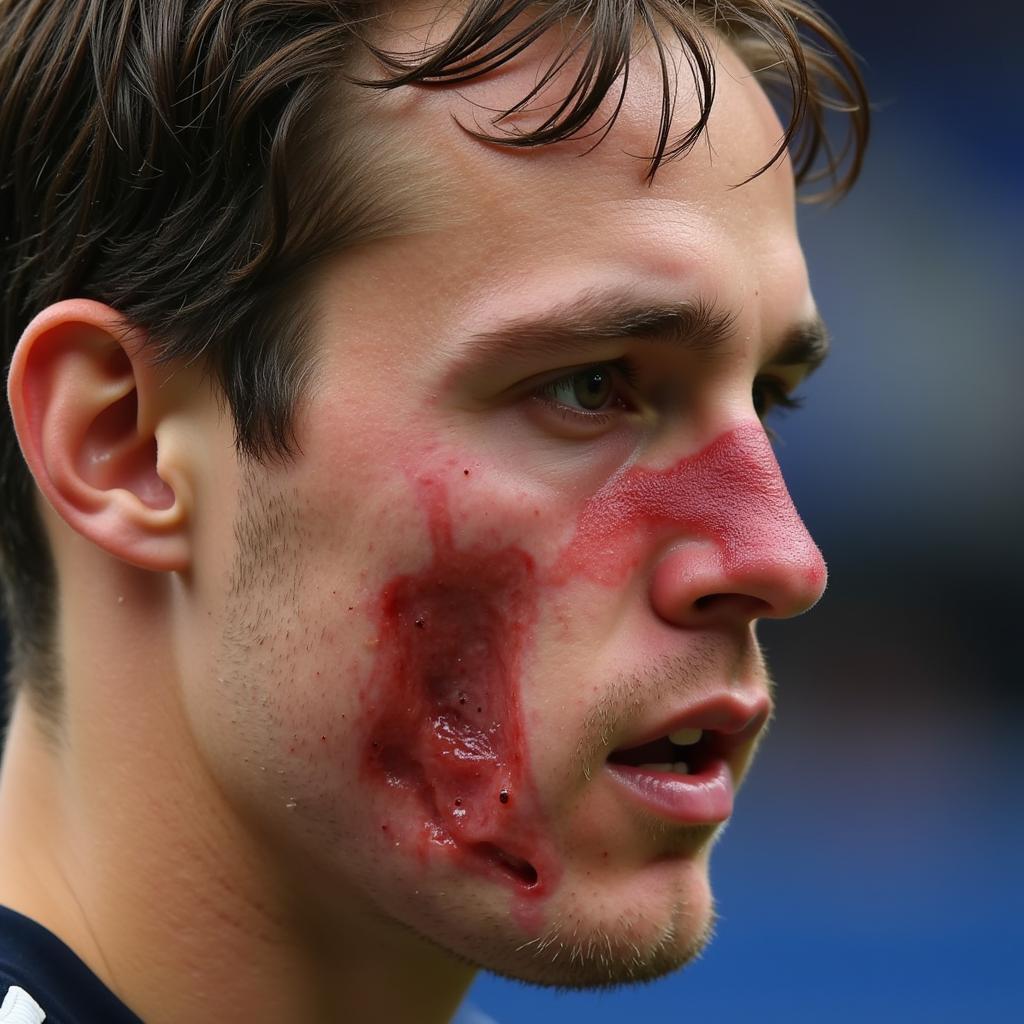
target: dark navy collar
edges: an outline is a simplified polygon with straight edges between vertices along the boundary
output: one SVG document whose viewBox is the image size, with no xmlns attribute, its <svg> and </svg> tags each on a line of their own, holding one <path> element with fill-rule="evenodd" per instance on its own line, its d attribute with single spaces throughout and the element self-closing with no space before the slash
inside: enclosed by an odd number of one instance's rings
<svg viewBox="0 0 1024 1024">
<path fill-rule="evenodd" d="M 67 945 L 40 924 L 10 909 L 0 906 L 0 1006 L 12 985 L 19 987 L 35 1000 L 46 1014 L 46 1024 L 142 1024 L 141 1020 L 120 1001 Z"/>
</svg>

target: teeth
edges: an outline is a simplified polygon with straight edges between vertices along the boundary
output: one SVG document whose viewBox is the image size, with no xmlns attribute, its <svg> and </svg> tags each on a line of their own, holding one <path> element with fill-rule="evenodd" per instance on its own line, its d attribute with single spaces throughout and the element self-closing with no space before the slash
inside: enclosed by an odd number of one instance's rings
<svg viewBox="0 0 1024 1024">
<path fill-rule="evenodd" d="M 672 765 L 672 773 L 680 775 L 689 775 L 689 766 L 684 762 L 677 762 Z"/>
<path fill-rule="evenodd" d="M 704 731 L 700 729 L 684 728 L 669 734 L 669 740 L 674 744 L 680 746 L 689 746 L 697 744 L 701 739 Z"/>
</svg>

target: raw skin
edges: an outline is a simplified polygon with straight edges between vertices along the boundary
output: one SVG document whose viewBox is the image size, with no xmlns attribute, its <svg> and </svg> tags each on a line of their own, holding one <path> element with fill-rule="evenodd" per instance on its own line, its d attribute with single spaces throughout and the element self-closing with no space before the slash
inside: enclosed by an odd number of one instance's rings
<svg viewBox="0 0 1024 1024">
<path fill-rule="evenodd" d="M 379 652 L 366 690 L 364 775 L 369 782 L 407 792 L 416 810 L 411 821 L 404 815 L 381 824 L 396 831 L 424 859 L 441 850 L 464 866 L 508 883 L 522 900 L 535 901 L 552 894 L 560 872 L 528 765 L 520 701 L 522 664 L 533 635 L 541 594 L 582 578 L 610 587 L 619 586 L 649 553 L 651 533 L 669 529 L 682 537 L 711 541 L 727 578 L 760 569 L 759 560 L 787 558 L 814 584 L 824 576 L 823 562 L 799 522 L 763 428 L 751 423 L 722 435 L 700 452 L 661 470 L 634 466 L 611 478 L 579 511 L 573 537 L 553 565 L 541 572 L 528 552 L 513 546 L 455 546 L 444 475 L 414 478 L 430 534 L 432 558 L 422 570 L 392 578 L 379 594 L 375 608 Z"/>
</svg>

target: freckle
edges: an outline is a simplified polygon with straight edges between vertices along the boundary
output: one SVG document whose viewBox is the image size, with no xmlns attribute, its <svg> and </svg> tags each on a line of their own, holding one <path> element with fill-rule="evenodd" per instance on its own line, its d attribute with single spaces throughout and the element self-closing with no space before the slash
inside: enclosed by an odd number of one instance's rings
<svg viewBox="0 0 1024 1024">
<path fill-rule="evenodd" d="M 476 709 L 478 713 L 482 713 L 482 707 L 478 706 Z"/>
<path fill-rule="evenodd" d="M 321 738 L 321 742 L 326 743 L 327 739 L 328 738 L 324 735 L 322 735 Z"/>
<path fill-rule="evenodd" d="M 468 477 L 470 475 L 470 471 L 468 468 L 463 470 L 464 476 Z"/>
<path fill-rule="evenodd" d="M 383 824 L 382 823 L 381 828 L 384 832 L 388 830 L 388 826 L 387 824 Z"/>
</svg>

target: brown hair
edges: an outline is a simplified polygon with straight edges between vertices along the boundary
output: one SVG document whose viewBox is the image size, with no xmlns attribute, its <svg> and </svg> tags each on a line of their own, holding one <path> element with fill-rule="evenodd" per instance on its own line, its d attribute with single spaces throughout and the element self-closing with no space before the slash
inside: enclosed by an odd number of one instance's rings
<svg viewBox="0 0 1024 1024">
<path fill-rule="evenodd" d="M 661 61 L 664 85 L 658 142 L 647 167 L 651 179 L 662 162 L 689 151 L 704 131 L 715 94 L 714 60 L 705 29 L 713 28 L 726 37 L 787 108 L 786 133 L 759 173 L 791 151 L 799 184 L 828 179 L 828 196 L 845 193 L 858 174 L 868 131 L 868 102 L 855 58 L 827 18 L 800 0 L 465 0 L 461 20 L 446 41 L 417 54 L 394 54 L 375 47 L 372 31 L 386 4 L 358 0 L 0 0 L 0 352 L 6 367 L 21 332 L 35 313 L 62 298 L 81 296 L 103 301 L 146 332 L 157 360 L 200 358 L 221 388 L 233 415 L 239 452 L 250 459 L 285 457 L 292 453 L 291 416 L 311 373 L 309 325 L 300 301 L 304 276 L 327 252 L 400 229 L 411 201 L 380 168 L 402 162 L 401 140 L 368 139 L 355 118 L 324 99 L 341 82 L 377 89 L 466 81 L 509 61 L 554 26 L 570 27 L 564 46 L 535 90 L 493 120 L 493 133 L 465 129 L 509 147 L 541 146 L 593 131 L 598 141 L 614 120 L 589 128 L 603 99 L 622 95 L 638 32 L 653 40 Z M 9 414 L 0 420 L 0 559 L 12 645 L 12 681 L 25 681 L 37 710 L 54 722 L 60 707 L 59 653 L 55 651 L 56 583 L 49 547 L 34 505 L 36 491 L 17 446 Z M 503 128 L 573 55 L 581 68 L 562 103 L 534 130 L 521 134 Z M 697 89 L 699 117 L 678 139 L 670 138 L 674 93 L 665 37 L 679 38 Z M 835 152 L 826 129 L 833 110 L 846 114 L 846 143 Z M 352 71 L 359 56 L 375 58 L 380 75 L 358 77 Z"/>
</svg>

